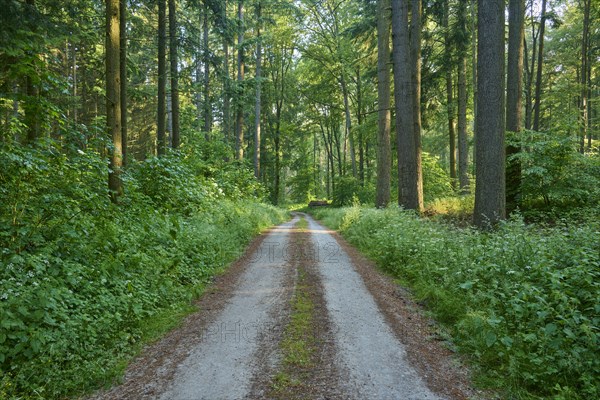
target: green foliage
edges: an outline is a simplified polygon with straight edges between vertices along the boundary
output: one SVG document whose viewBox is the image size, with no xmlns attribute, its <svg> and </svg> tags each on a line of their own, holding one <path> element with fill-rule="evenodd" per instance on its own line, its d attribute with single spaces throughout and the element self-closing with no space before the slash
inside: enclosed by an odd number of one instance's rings
<svg viewBox="0 0 600 400">
<path fill-rule="evenodd" d="M 316 211 L 323 221 L 333 227 L 339 227 L 346 238 L 386 269 L 406 282 L 435 314 L 438 320 L 450 325 L 456 345 L 479 363 L 482 372 L 495 379 L 499 388 L 506 388 L 506 397 L 573 399 L 599 398 L 600 392 L 600 358 L 598 352 L 600 341 L 600 243 L 597 239 L 600 229 L 597 218 L 582 226 L 561 225 L 553 228 L 541 229 L 526 225 L 518 219 L 504 223 L 495 232 L 482 232 L 469 229 L 462 230 L 417 218 L 414 214 L 396 209 L 377 210 L 354 207 L 344 209 Z"/>
<path fill-rule="evenodd" d="M 360 204 L 374 204 L 374 195 L 375 189 L 372 183 L 365 183 L 363 186 L 358 179 L 351 176 L 344 176 L 336 179 L 333 195 L 333 204 L 336 206 L 347 206 L 358 202 Z"/>
<path fill-rule="evenodd" d="M 580 205 L 600 201 L 600 157 L 596 154 L 582 154 L 577 151 L 577 143 L 574 137 L 560 134 L 526 131 L 517 137 L 509 134 L 509 142 L 523 150 L 514 156 L 522 164 L 522 201 L 526 204 L 534 204 L 543 200 L 544 206 L 576 204 Z"/>
<path fill-rule="evenodd" d="M 8 398 L 32 395 L 43 398 L 58 398 L 83 392 L 111 380 L 119 367 L 145 335 L 145 321 L 166 311 L 176 313 L 187 306 L 190 300 L 216 272 L 236 257 L 251 237 L 260 230 L 281 220 L 285 215 L 275 208 L 246 200 L 233 200 L 219 191 L 221 185 L 243 190 L 239 181 L 229 182 L 223 174 L 219 181 L 198 177 L 189 164 L 176 155 L 131 165 L 131 173 L 126 174 L 128 194 L 118 208 L 110 203 L 106 187 L 107 165 L 99 154 L 87 150 L 70 152 L 51 141 L 32 149 L 10 144 L 0 148 L 0 259 L 3 267 L 0 271 L 0 367 L 0 394 Z"/>
<path fill-rule="evenodd" d="M 422 152 L 422 159 L 423 183 L 424 201 L 431 201 L 435 199 L 451 196 L 454 192 L 451 183 L 451 179 L 448 172 L 441 166 L 438 158 L 426 152 Z"/>
</svg>

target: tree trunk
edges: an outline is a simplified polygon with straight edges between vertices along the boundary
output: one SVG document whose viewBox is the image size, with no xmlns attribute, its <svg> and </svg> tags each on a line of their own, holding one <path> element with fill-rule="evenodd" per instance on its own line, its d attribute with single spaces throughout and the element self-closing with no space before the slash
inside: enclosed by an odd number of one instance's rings
<svg viewBox="0 0 600 400">
<path fill-rule="evenodd" d="M 261 28 L 261 4 L 259 0 L 256 11 L 257 23 L 257 37 L 256 60 L 256 87 L 255 110 L 255 121 L 254 144 L 254 173 L 256 180 L 260 179 L 260 158 L 261 136 L 261 60 L 262 56 L 261 37 L 260 26 Z"/>
<path fill-rule="evenodd" d="M 522 98 L 523 64 L 524 27 L 525 5 L 525 0 L 509 0 L 509 33 L 507 79 L 506 122 L 506 130 L 512 132 L 516 135 L 519 135 L 522 129 Z M 520 147 L 511 145 L 506 148 L 507 157 L 506 186 L 506 211 L 507 215 L 516 209 L 520 201 L 521 164 L 518 160 L 511 160 L 510 157 L 515 155 L 520 151 Z"/>
<path fill-rule="evenodd" d="M 210 101 L 210 68 L 209 37 L 208 14 L 208 8 L 206 0 L 203 7 L 203 48 L 204 70 L 204 82 L 203 93 L 204 101 L 203 105 L 204 111 L 204 131 L 206 140 L 210 140 L 210 133 L 212 125 L 212 109 Z"/>
<path fill-rule="evenodd" d="M 423 183 L 422 172 L 421 149 L 421 38 L 422 0 L 412 0 L 412 5 L 411 22 L 409 35 L 410 39 L 411 67 L 413 114 L 413 131 L 416 177 L 417 195 L 417 211 L 423 211 Z"/>
<path fill-rule="evenodd" d="M 41 114 L 39 94 L 39 90 L 38 85 L 34 84 L 36 80 L 34 75 L 36 70 L 35 65 L 31 65 L 30 70 L 25 77 L 25 82 L 26 98 L 24 102 L 24 121 L 27 128 L 27 135 L 26 142 L 32 144 L 41 134 Z M 35 0 L 26 0 L 28 12 L 33 13 L 35 9 Z M 36 31 L 37 27 L 33 23 L 30 28 L 32 32 Z"/>
<path fill-rule="evenodd" d="M 459 2 L 458 17 L 458 25 L 462 34 L 461 36 L 463 40 L 457 43 L 458 67 L 458 159 L 459 185 L 461 194 L 468 193 L 470 184 L 468 174 L 468 147 L 467 124 L 467 83 L 466 79 L 467 69 L 467 46 L 468 46 L 466 6 L 465 2 Z"/>
<path fill-rule="evenodd" d="M 591 0 L 582 0 L 583 13 L 584 17 L 583 24 L 583 32 L 581 44 L 581 57 L 580 80 L 581 91 L 580 92 L 580 146 L 579 151 L 583 154 L 585 150 L 585 142 L 589 127 L 588 126 L 588 103 L 589 99 L 588 82 L 588 75 L 589 31 L 590 10 Z M 589 146 L 591 149 L 591 136 L 590 134 Z"/>
<path fill-rule="evenodd" d="M 389 47 L 391 16 L 391 5 L 390 0 L 378 0 L 377 27 L 378 42 L 377 44 L 378 52 L 377 61 L 378 83 L 378 121 L 377 164 L 376 203 L 376 207 L 381 208 L 386 207 L 390 201 L 391 152 L 390 145 L 391 118 L 390 101 L 390 89 L 391 85 L 390 80 L 390 51 Z"/>
<path fill-rule="evenodd" d="M 243 14 L 243 0 L 238 0 L 238 54 L 237 58 L 238 64 L 238 87 L 236 93 L 237 110 L 236 119 L 236 159 L 242 161 L 244 156 L 243 143 L 244 136 L 243 129 L 244 121 L 243 92 L 244 70 L 244 56 L 243 45 L 244 37 Z"/>
<path fill-rule="evenodd" d="M 230 118 L 231 118 L 230 95 L 230 86 L 229 63 L 229 48 L 228 44 L 227 39 L 223 39 L 223 52 L 224 56 L 223 67 L 224 72 L 223 83 L 223 132 L 224 140 L 226 143 L 230 141 L 231 127 Z"/>
<path fill-rule="evenodd" d="M 476 184 L 474 222 L 477 227 L 484 228 L 505 218 L 505 112 L 504 103 L 505 93 L 504 58 L 505 54 L 504 40 L 505 19 L 504 15 L 505 4 L 504 0 L 478 0 L 478 51 L 477 64 L 478 86 L 478 103 L 476 141 Z"/>
<path fill-rule="evenodd" d="M 160 156 L 165 154 L 166 147 L 166 80 L 167 76 L 166 65 L 166 0 L 158 0 L 158 93 L 157 116 L 157 154 Z"/>
<path fill-rule="evenodd" d="M 536 83 L 535 92 L 534 112 L 533 129 L 535 131 L 539 131 L 540 127 L 540 109 L 541 95 L 542 73 L 543 62 L 544 40 L 545 28 L 546 14 L 546 10 L 547 0 L 542 0 L 542 6 L 540 26 L 539 37 L 539 45 L 537 65 Z"/>
<path fill-rule="evenodd" d="M 111 199 L 115 204 L 123 192 L 121 177 L 120 178 L 122 163 L 121 109 L 120 86 L 120 57 L 119 46 L 120 48 L 119 0 L 106 0 L 106 96 L 107 128 L 112 140 L 112 148 L 110 152 L 110 165 L 108 183 Z"/>
<path fill-rule="evenodd" d="M 357 77 L 356 75 L 357 109 L 357 121 L 358 129 L 358 153 L 359 157 L 358 166 L 358 175 L 361 186 L 364 186 L 364 177 L 365 179 L 364 170 L 364 140 L 362 126 L 363 121 L 362 114 L 363 109 L 362 88 L 362 81 L 361 76 L 360 65 L 357 65 L 356 71 Z"/>
<path fill-rule="evenodd" d="M 457 176 L 456 171 L 456 144 L 455 123 L 454 92 L 452 72 L 453 68 L 452 51 L 452 42 L 450 38 L 449 23 L 449 4 L 448 0 L 444 0 L 443 22 L 445 41 L 445 65 L 447 104 L 447 112 L 449 139 L 449 162 L 451 182 L 454 188 L 456 185 L 456 180 Z"/>
<path fill-rule="evenodd" d="M 120 88 L 121 110 L 121 124 L 122 146 L 122 154 L 123 166 L 125 166 L 127 162 L 127 143 L 128 139 L 127 124 L 127 67 L 126 63 L 127 59 L 127 44 L 126 25 L 127 23 L 126 0 L 120 0 Z M 75 73 L 75 65 L 74 67 L 74 75 Z"/>
<path fill-rule="evenodd" d="M 179 111 L 178 68 L 178 31 L 176 16 L 176 0 L 168 0 L 169 12 L 169 22 L 170 44 L 169 48 L 170 52 L 171 105 L 172 115 L 172 127 L 171 136 L 173 149 L 177 149 L 180 144 L 179 115 Z"/>
<path fill-rule="evenodd" d="M 415 141 L 414 102 L 415 90 L 413 72 L 413 66 L 411 54 L 411 41 L 409 37 L 408 1 L 392 0 L 392 28 L 394 75 L 394 89 L 396 113 L 396 126 L 398 161 L 398 178 L 399 182 L 398 199 L 398 204 L 408 209 L 422 210 L 422 199 L 419 195 L 419 179 L 417 155 L 418 151 Z"/>
</svg>

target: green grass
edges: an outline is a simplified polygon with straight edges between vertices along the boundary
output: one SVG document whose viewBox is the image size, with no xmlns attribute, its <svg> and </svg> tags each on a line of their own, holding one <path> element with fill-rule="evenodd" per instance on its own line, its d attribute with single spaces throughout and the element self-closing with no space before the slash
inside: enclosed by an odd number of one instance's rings
<svg viewBox="0 0 600 400">
<path fill-rule="evenodd" d="M 526 225 L 518 219 L 503 223 L 493 232 L 481 232 L 470 228 L 460 229 L 450 225 L 420 218 L 413 213 L 392 209 L 381 210 L 353 207 L 344 209 L 320 210 L 315 214 L 332 228 L 340 229 L 346 239 L 411 288 L 415 294 L 449 330 L 458 349 L 469 356 L 478 372 L 478 381 L 502 391 L 505 398 L 532 399 L 587 399 L 600 397 L 600 261 L 599 220 L 591 217 L 586 224 L 560 224 L 551 228 Z"/>
</svg>

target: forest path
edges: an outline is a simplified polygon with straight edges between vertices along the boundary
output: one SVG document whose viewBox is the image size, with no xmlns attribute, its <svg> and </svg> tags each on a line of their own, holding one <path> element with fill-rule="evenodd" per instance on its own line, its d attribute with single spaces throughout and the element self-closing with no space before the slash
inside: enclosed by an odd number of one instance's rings
<svg viewBox="0 0 600 400">
<path fill-rule="evenodd" d="M 453 356 L 437 339 L 432 324 L 419 310 L 404 290 L 384 276 L 334 232 L 328 230 L 306 215 L 296 214 L 292 220 L 272 229 L 253 242 L 244 256 L 222 275 L 199 301 L 199 311 L 189 316 L 180 327 L 146 349 L 128 369 L 123 384 L 93 397 L 99 399 L 161 399 L 166 400 L 296 398 L 319 399 L 465 399 L 473 396 L 466 370 L 457 365 Z M 299 297 L 306 298 L 310 305 L 303 317 L 308 323 L 308 342 L 300 347 L 311 347 L 304 365 L 286 361 L 297 356 L 290 353 L 289 331 L 300 320 L 294 305 Z M 306 221 L 303 228 L 295 226 L 302 216 Z M 293 379 L 281 380 L 282 373 L 290 374 Z"/>
</svg>

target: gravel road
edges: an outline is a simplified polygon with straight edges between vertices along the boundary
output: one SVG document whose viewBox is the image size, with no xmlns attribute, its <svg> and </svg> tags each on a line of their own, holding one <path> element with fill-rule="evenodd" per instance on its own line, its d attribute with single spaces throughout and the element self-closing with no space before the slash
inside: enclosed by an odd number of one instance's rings
<svg viewBox="0 0 600 400">
<path fill-rule="evenodd" d="M 306 378 L 297 397 L 311 399 L 402 399 L 427 400 L 472 398 L 473 394 L 465 368 L 457 366 L 452 354 L 432 338 L 431 323 L 406 294 L 335 234 L 304 214 L 309 226 L 303 232 L 294 227 L 301 217 L 298 213 L 292 220 L 270 230 L 254 242 L 243 256 L 226 273 L 219 277 L 198 303 L 199 311 L 187 318 L 182 325 L 148 348 L 129 366 L 121 385 L 95 394 L 90 399 L 112 399 L 209 400 L 282 398 L 272 386 L 282 365 L 282 334 L 290 323 L 291 303 L 300 268 L 307 277 L 316 306 L 313 330 L 321 347 L 315 356 L 319 360 L 310 374 L 303 373 Z"/>
</svg>

